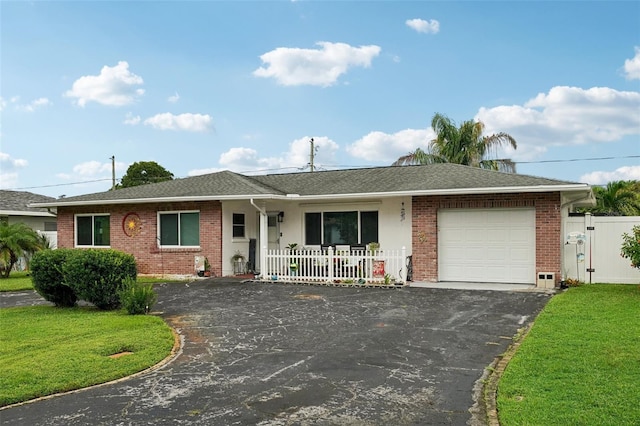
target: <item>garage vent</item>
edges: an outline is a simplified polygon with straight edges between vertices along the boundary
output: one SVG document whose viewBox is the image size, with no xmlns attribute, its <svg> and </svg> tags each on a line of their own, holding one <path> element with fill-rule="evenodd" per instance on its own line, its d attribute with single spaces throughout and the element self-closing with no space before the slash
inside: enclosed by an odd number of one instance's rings
<svg viewBox="0 0 640 426">
<path fill-rule="evenodd" d="M 537 283 L 537 287 L 542 288 L 554 288 L 555 286 L 555 273 L 549 272 L 539 272 L 538 274 Z"/>
</svg>

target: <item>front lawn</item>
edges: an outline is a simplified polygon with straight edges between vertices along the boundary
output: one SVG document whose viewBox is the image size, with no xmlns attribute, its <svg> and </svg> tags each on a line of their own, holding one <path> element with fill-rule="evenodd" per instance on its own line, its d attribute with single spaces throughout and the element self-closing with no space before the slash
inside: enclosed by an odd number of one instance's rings
<svg viewBox="0 0 640 426">
<path fill-rule="evenodd" d="M 34 289 L 31 278 L 27 272 L 11 272 L 10 277 L 0 279 L 0 292 L 15 291 L 30 290 Z"/>
<path fill-rule="evenodd" d="M 6 405 L 46 395 L 106 382 L 132 374 L 154 365 L 169 355 L 174 343 L 174 337 L 169 327 L 158 317 L 147 315 L 128 315 L 120 311 L 101 311 L 91 307 L 59 308 L 47 306 L 0 309 L 0 363 L 2 370 L 0 377 L 0 406 Z M 114 357 L 109 356 L 125 352 L 130 353 Z"/>
<path fill-rule="evenodd" d="M 31 277 L 27 272 L 11 272 L 9 278 L 0 279 L 0 292 L 32 290 L 34 289 Z M 146 276 L 138 276 L 136 280 L 140 283 L 153 283 L 151 284 L 160 283 L 165 283 L 169 280 L 162 278 Z M 171 282 L 182 282 L 184 281 L 172 279 Z"/>
<path fill-rule="evenodd" d="M 640 301 L 640 289 L 634 285 L 585 285 L 567 291 L 554 297 L 546 306 L 509 364 L 498 385 L 498 412 L 501 425 L 629 425 L 636 424 L 640 418 Z"/>
</svg>

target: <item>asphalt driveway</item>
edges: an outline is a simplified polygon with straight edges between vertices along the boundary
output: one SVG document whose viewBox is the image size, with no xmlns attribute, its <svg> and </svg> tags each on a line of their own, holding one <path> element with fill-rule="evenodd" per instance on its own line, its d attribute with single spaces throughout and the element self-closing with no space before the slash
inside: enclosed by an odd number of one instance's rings
<svg viewBox="0 0 640 426">
<path fill-rule="evenodd" d="M 184 338 L 183 350 L 173 361 L 158 370 L 116 383 L 2 410 L 0 416 L 2 425 L 144 425 L 148 424 L 257 425 L 464 425 L 471 420 L 472 389 L 492 360 L 506 349 L 517 330 L 534 317 L 549 299 L 548 294 L 532 292 L 476 291 L 412 288 L 395 289 L 345 288 L 276 284 L 241 283 L 227 280 L 208 280 L 187 284 L 165 284 L 157 286 L 159 301 L 155 308 Z M 16 296 L 0 296 L 3 305 L 31 303 Z"/>
</svg>

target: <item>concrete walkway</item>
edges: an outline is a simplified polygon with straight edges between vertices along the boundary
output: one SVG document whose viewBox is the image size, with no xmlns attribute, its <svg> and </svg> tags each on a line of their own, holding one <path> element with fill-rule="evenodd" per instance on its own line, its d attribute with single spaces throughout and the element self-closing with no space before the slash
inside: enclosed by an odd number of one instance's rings
<svg viewBox="0 0 640 426">
<path fill-rule="evenodd" d="M 159 302 L 155 309 L 183 336 L 184 348 L 176 359 L 161 369 L 117 383 L 85 390 L 0 411 L 2 425 L 140 425 L 144 424 L 255 425 L 464 425 L 471 420 L 472 389 L 492 360 L 506 349 L 517 330 L 534 317 L 549 299 L 549 294 L 533 292 L 450 290 L 430 288 L 372 289 L 234 282 L 221 278 L 187 284 L 165 284 L 157 286 Z M 20 296 L 0 295 L 0 306 L 7 306 L 6 301 L 19 302 Z"/>
</svg>

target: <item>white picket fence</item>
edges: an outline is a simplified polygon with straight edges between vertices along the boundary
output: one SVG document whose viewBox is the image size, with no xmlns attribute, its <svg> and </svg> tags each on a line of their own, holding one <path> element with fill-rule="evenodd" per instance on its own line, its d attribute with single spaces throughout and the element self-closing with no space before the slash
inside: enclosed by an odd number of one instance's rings
<svg viewBox="0 0 640 426">
<path fill-rule="evenodd" d="M 407 260 L 406 249 L 396 250 L 335 250 L 330 246 L 327 250 L 301 249 L 267 250 L 265 267 L 263 268 L 262 279 L 276 281 L 321 283 L 360 284 L 377 284 L 400 285 L 406 283 L 407 269 Z"/>
</svg>

